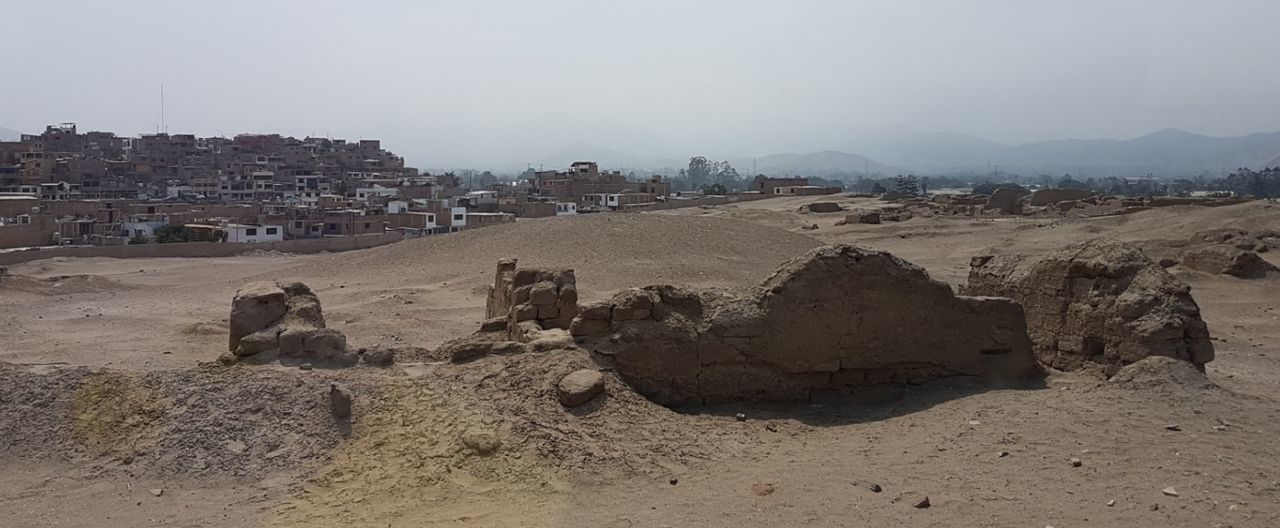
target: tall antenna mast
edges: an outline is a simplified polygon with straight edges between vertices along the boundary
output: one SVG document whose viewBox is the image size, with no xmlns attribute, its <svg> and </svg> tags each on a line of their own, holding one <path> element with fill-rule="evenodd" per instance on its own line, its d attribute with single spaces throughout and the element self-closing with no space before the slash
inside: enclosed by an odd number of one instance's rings
<svg viewBox="0 0 1280 528">
<path fill-rule="evenodd" d="M 164 87 L 162 82 L 160 88 L 160 102 L 161 124 L 161 129 L 163 133 L 167 134 L 167 124 L 165 118 L 164 91 Z"/>
</svg>

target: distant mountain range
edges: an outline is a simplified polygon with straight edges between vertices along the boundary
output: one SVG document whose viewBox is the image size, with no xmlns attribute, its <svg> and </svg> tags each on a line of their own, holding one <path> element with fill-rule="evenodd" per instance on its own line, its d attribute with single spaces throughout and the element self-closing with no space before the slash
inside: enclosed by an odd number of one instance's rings
<svg viewBox="0 0 1280 528">
<path fill-rule="evenodd" d="M 0 141 L 17 141 L 21 138 L 21 133 L 17 131 L 11 129 L 0 127 Z"/>
<path fill-rule="evenodd" d="M 1239 137 L 1211 137 L 1174 129 L 1166 129 L 1129 140 L 1053 140 L 1017 145 L 1003 145 L 974 136 L 955 133 L 918 134 L 891 140 L 854 141 L 849 147 L 884 163 L 923 173 L 986 172 L 997 165 L 1000 172 L 1014 172 L 1026 175 L 1043 174 L 1061 175 L 1067 173 L 1084 177 L 1155 174 L 1161 176 L 1187 176 L 1207 172 L 1229 171 L 1240 167 L 1259 168 L 1280 160 L 1280 132 L 1251 134 Z"/>
<path fill-rule="evenodd" d="M 602 170 L 625 170 L 623 171 L 650 169 L 671 168 L 687 166 L 687 160 L 668 160 L 652 158 L 647 158 L 603 147 L 581 143 L 577 143 L 537 161 L 546 169 L 559 169 L 566 168 L 575 161 L 595 161 L 601 166 Z"/>
<path fill-rule="evenodd" d="M 808 154 L 796 154 L 792 153 L 774 154 L 756 158 L 731 160 L 731 164 L 743 175 L 748 175 L 754 167 L 755 172 L 772 175 L 797 174 L 811 176 L 830 176 L 855 172 L 860 174 L 867 170 L 870 174 L 880 173 L 885 174 L 896 173 L 901 171 L 864 156 L 838 151 L 822 151 Z"/>
</svg>

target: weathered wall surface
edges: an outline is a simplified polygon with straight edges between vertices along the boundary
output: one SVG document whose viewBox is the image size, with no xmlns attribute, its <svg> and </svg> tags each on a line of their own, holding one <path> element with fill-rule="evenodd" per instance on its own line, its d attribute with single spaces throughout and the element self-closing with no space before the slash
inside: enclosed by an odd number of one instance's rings
<svg viewBox="0 0 1280 528">
<path fill-rule="evenodd" d="M 101 247 L 50 248 L 37 251 L 27 251 L 0 253 L 0 265 L 10 265 L 35 260 L 57 257 L 156 258 L 197 257 L 221 257 L 234 256 L 252 250 L 275 251 L 299 254 L 345 251 L 379 246 L 403 240 L 403 236 L 397 232 L 384 234 L 312 239 L 301 239 L 276 242 L 242 243 L 222 243 L 200 242 L 162 244 L 147 244 Z"/>
<path fill-rule="evenodd" d="M 517 259 L 502 259 L 498 264 L 493 285 L 489 286 L 486 307 L 486 316 L 488 320 L 505 319 L 503 327 L 512 339 L 523 341 L 522 322 L 535 325 L 531 330 L 568 329 L 571 322 L 578 313 L 578 296 L 574 271 L 569 269 L 517 268 Z"/>
<path fill-rule="evenodd" d="M 867 385 L 920 383 L 948 376 L 976 376 L 994 379 L 1021 379 L 1038 373 L 1020 306 L 1009 300 L 955 296 L 946 284 L 931 280 L 923 269 L 886 253 L 853 246 L 825 246 L 784 264 L 759 287 L 746 291 L 690 290 L 669 286 L 655 286 L 622 292 L 608 302 L 584 305 L 569 330 L 600 358 L 613 364 L 620 376 L 649 398 L 666 405 L 696 405 L 738 400 L 806 400 L 825 392 L 838 393 Z"/>
<path fill-rule="evenodd" d="M 1214 351 L 1208 331 L 1188 286 L 1170 274 L 1136 248 L 1117 241 L 1098 239 L 1069 246 L 1037 259 L 1011 255 L 975 257 L 972 263 L 968 283 L 963 291 L 968 294 L 1008 297 L 1022 305 L 1036 353 L 1043 364 L 1064 371 L 1100 366 L 1108 377 L 1124 366 L 1149 356 L 1168 356 L 1201 365 L 1214 359 Z"/>
</svg>

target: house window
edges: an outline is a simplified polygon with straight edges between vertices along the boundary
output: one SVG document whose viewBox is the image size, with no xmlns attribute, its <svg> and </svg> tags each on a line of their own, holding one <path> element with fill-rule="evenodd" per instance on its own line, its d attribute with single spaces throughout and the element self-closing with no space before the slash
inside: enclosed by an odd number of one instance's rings
<svg viewBox="0 0 1280 528">
<path fill-rule="evenodd" d="M 329 223 L 327 229 L 330 231 L 338 231 L 338 224 L 334 223 Z"/>
<path fill-rule="evenodd" d="M 459 214 L 455 214 L 454 216 L 453 214 L 453 220 L 456 221 L 463 221 L 464 219 L 464 215 Z"/>
<path fill-rule="evenodd" d="M 303 226 L 303 222 L 299 221 L 296 221 L 294 226 L 296 230 L 297 229 L 301 229 Z"/>
<path fill-rule="evenodd" d="M 266 228 L 266 234 L 269 235 L 274 235 L 278 234 L 278 228 L 270 227 L 272 228 Z"/>
<path fill-rule="evenodd" d="M 319 232 L 320 228 L 318 225 L 316 226 L 311 226 L 311 232 Z"/>
<path fill-rule="evenodd" d="M 258 234 L 256 228 L 247 228 L 245 232 L 246 236 L 255 236 Z"/>
<path fill-rule="evenodd" d="M 371 225 L 371 224 L 367 222 L 365 223 L 364 224 L 364 229 L 370 229 Z"/>
</svg>

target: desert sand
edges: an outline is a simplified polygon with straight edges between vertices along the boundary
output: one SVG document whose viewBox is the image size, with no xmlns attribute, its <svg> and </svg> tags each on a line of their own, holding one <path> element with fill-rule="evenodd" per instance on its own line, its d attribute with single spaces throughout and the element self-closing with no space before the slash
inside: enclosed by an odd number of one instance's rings
<svg viewBox="0 0 1280 528">
<path fill-rule="evenodd" d="M 1173 267 L 1169 270 L 1191 287 L 1218 350 L 1205 375 L 1158 370 L 1123 381 L 1054 372 L 1041 385 L 995 388 L 963 380 L 946 380 L 857 399 L 796 404 L 739 404 L 672 410 L 653 404 L 610 377 L 607 398 L 570 411 L 556 403 L 553 384 L 568 370 L 588 366 L 587 358 L 547 353 L 488 357 L 461 365 L 438 360 L 429 352 L 441 342 L 473 332 L 484 318 L 486 289 L 498 258 L 519 258 L 522 265 L 573 267 L 584 299 L 601 299 L 620 289 L 664 282 L 705 287 L 745 287 L 758 283 L 782 262 L 826 243 L 854 243 L 892 252 L 955 287 L 965 282 L 971 257 L 994 253 L 1040 254 L 1091 237 L 1116 238 L 1155 251 L 1199 231 L 1228 227 L 1280 230 L 1280 204 L 1260 201 L 1221 207 L 1177 206 L 1103 217 L 914 218 L 900 223 L 836 225 L 845 213 L 801 213 L 801 205 L 835 200 L 848 209 L 884 206 L 870 198 L 797 197 L 651 214 L 601 214 L 528 221 L 340 254 L 199 259 L 50 259 L 12 266 L 0 289 L 0 486 L 0 526 L 26 526 L 1275 526 L 1280 524 L 1280 389 L 1280 275 L 1248 280 Z M 321 299 L 329 325 L 346 333 L 353 346 L 415 348 L 390 369 L 303 370 L 278 366 L 216 365 L 227 349 L 227 309 L 236 290 L 248 281 L 305 281 Z M 334 381 L 352 388 L 357 411 L 351 423 L 334 423 L 324 397 Z"/>
</svg>

